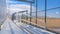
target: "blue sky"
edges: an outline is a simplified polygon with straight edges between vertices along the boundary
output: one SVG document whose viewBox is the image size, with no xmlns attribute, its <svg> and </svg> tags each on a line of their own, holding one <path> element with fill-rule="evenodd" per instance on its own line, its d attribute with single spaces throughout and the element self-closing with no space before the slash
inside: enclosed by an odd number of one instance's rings
<svg viewBox="0 0 60 34">
<path fill-rule="evenodd" d="M 60 7 L 60 1 L 60 0 L 47 0 L 47 9 L 58 7 Z M 60 8 L 59 9 L 51 10 L 47 11 L 47 16 L 51 17 L 60 18 Z M 38 10 L 41 10 L 39 11 L 44 10 L 45 7 L 44 4 L 45 3 L 44 0 L 38 0 Z M 10 0 L 8 0 L 13 2 L 8 3 L 9 7 L 11 5 L 20 4 L 24 4 L 29 5 L 29 3 L 23 2 L 19 1 L 21 2 L 17 1 L 14 1 Z M 33 5 L 35 7 L 36 7 L 36 3 L 35 5 L 36 1 Z M 38 15 L 39 15 L 39 14 L 38 13 Z"/>
</svg>

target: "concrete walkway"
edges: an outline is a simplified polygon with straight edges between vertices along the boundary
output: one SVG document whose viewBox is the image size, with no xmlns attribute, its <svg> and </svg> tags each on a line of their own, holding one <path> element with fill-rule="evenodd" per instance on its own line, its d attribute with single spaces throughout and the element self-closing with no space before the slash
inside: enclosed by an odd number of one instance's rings
<svg viewBox="0 0 60 34">
<path fill-rule="evenodd" d="M 2 28 L 0 32 L 0 34 L 56 34 L 48 31 L 42 30 L 44 29 L 37 28 L 33 26 L 21 23 L 17 23 L 16 21 L 16 23 L 11 21 L 12 20 L 7 19 L 9 20 L 6 20 L 2 26 Z"/>
</svg>

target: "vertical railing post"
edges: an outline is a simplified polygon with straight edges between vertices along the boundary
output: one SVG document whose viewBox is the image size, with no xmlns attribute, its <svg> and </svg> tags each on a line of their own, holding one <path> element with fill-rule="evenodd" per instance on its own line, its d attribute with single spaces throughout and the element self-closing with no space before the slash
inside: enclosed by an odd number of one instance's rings
<svg viewBox="0 0 60 34">
<path fill-rule="evenodd" d="M 32 3 L 30 3 L 30 26 L 31 24 L 32 19 L 31 21 L 32 18 Z"/>
<path fill-rule="evenodd" d="M 36 25 L 37 23 L 37 16 L 38 6 L 38 2 L 37 4 L 38 0 L 36 0 Z"/>
<path fill-rule="evenodd" d="M 22 17 L 23 20 L 23 12 L 21 17 Z"/>
<path fill-rule="evenodd" d="M 23 14 L 22 12 L 21 19 L 21 23 L 23 18 L 23 16 L 22 18 Z"/>
<path fill-rule="evenodd" d="M 18 13 L 16 11 L 17 16 L 16 18 L 18 23 Z"/>
<path fill-rule="evenodd" d="M 28 20 L 28 11 L 26 9 L 26 20 Z"/>
<path fill-rule="evenodd" d="M 46 22 L 46 18 L 47 6 L 47 0 L 45 0 L 45 31 L 47 28 Z"/>
<path fill-rule="evenodd" d="M 0 32 L 1 30 L 1 23 L 0 25 Z"/>
</svg>

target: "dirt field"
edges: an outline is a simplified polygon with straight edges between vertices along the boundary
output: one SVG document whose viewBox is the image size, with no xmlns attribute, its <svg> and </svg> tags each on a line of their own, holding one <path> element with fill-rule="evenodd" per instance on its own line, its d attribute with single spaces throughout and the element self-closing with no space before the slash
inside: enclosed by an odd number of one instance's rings
<svg viewBox="0 0 60 34">
<path fill-rule="evenodd" d="M 54 31 L 60 33 L 60 18 L 47 18 L 46 24 L 47 28 L 48 29 L 52 31 Z M 46 20 L 43 18 L 38 18 L 37 21 L 37 25 L 41 26 L 39 27 L 44 27 L 45 23 L 44 21 Z M 37 19 L 33 18 L 31 19 L 32 23 L 36 24 L 36 20 Z M 27 21 L 31 22 L 30 21 L 29 17 L 28 20 L 25 21 Z M 25 20 L 25 19 L 24 18 L 24 20 Z"/>
<path fill-rule="evenodd" d="M 47 18 L 47 24 L 46 22 L 47 26 L 47 27 L 54 28 L 60 28 L 60 18 Z"/>
<path fill-rule="evenodd" d="M 60 18 L 47 18 L 46 24 L 47 28 L 60 28 Z M 44 19 L 45 18 L 38 18 L 37 20 L 37 24 L 40 26 L 44 26 L 44 22 L 45 24 Z M 32 20 L 32 22 L 36 24 L 36 19 L 34 18 L 30 19 Z M 29 18 L 28 21 L 30 20 Z"/>
</svg>

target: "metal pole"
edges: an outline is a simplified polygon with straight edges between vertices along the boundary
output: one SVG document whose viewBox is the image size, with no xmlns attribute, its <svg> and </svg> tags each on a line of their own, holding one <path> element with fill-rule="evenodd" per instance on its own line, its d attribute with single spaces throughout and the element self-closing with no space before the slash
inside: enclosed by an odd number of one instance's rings
<svg viewBox="0 0 60 34">
<path fill-rule="evenodd" d="M 28 12 L 26 12 L 27 16 L 26 14 L 26 20 L 28 20 Z"/>
<path fill-rule="evenodd" d="M 23 17 L 23 12 L 21 15 L 21 22 L 24 22 L 22 21 Z"/>
<path fill-rule="evenodd" d="M 1 30 L 1 23 L 0 25 L 0 32 Z"/>
<path fill-rule="evenodd" d="M 45 30 L 47 28 L 46 23 L 46 18 L 47 6 L 47 0 L 45 0 Z"/>
<path fill-rule="evenodd" d="M 37 16 L 38 4 L 38 2 L 37 4 L 38 0 L 36 0 L 36 25 L 37 23 Z"/>
<path fill-rule="evenodd" d="M 21 19 L 23 19 L 23 14 L 22 12 Z M 23 22 L 23 21 L 22 20 L 22 22 Z"/>
<path fill-rule="evenodd" d="M 30 25 L 31 25 L 32 13 L 32 3 L 30 3 Z"/>
</svg>

